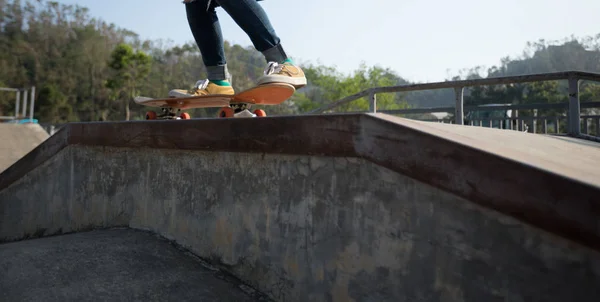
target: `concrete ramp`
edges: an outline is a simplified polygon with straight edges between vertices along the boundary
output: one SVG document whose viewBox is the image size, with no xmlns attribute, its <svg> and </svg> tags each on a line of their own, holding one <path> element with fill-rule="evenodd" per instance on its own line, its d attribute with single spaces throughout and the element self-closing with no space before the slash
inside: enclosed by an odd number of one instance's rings
<svg viewBox="0 0 600 302">
<path fill-rule="evenodd" d="M 0 123 L 0 173 L 31 151 L 49 137 L 49 134 L 38 124 L 18 124 Z"/>
<path fill-rule="evenodd" d="M 9 242 L 29 239 L 67 233 L 119 227 L 148 231 L 170 240 L 277 301 L 599 301 L 600 285 L 599 171 L 592 166 L 600 161 L 599 145 L 525 133 L 418 122 L 383 115 L 363 114 L 235 119 L 70 124 L 0 175 L 0 241 Z M 15 285 L 0 278 L 0 291 Z M 0 245 L 0 253 L 15 243 Z"/>
</svg>

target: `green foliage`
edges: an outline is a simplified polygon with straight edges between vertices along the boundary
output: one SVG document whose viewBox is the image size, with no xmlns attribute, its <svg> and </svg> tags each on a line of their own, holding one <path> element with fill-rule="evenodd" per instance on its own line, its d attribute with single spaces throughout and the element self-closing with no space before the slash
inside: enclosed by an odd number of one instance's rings
<svg viewBox="0 0 600 302">
<path fill-rule="evenodd" d="M 304 111 L 309 111 L 346 97 L 360 92 L 369 88 L 400 85 L 401 79 L 390 70 L 379 67 L 368 67 L 362 64 L 352 75 L 348 76 L 342 75 L 334 67 L 318 66 L 305 66 L 304 70 L 308 79 L 311 87 L 304 92 L 302 98 L 298 100 L 299 108 Z M 405 108 L 409 107 L 402 94 L 393 94 L 378 94 L 377 99 L 378 109 L 395 109 Z M 368 98 L 364 97 L 360 99 L 343 106 L 336 108 L 336 111 L 365 111 L 369 109 L 369 103 Z"/>
<path fill-rule="evenodd" d="M 147 77 L 151 70 L 152 59 L 142 51 L 135 51 L 129 44 L 121 43 L 116 46 L 111 55 L 111 58 L 108 64 L 112 72 L 105 85 L 108 88 L 112 90 L 111 99 L 122 99 L 125 106 L 126 120 L 130 120 L 130 109 L 129 105 L 131 100 L 138 94 L 143 85 L 143 80 Z"/>
<path fill-rule="evenodd" d="M 39 102 L 37 105 L 39 109 L 39 114 L 50 118 L 47 122 L 56 124 L 65 123 L 71 121 L 77 121 L 78 117 L 74 115 L 73 108 L 68 104 L 68 99 L 64 94 L 60 92 L 60 88 L 55 84 L 44 84 L 40 90 L 38 98 Z"/>
</svg>

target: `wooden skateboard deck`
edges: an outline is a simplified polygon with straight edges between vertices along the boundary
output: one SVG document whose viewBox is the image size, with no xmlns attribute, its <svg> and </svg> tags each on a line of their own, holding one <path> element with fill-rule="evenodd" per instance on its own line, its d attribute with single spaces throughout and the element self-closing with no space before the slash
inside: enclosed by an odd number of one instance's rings
<svg viewBox="0 0 600 302">
<path fill-rule="evenodd" d="M 221 107 L 218 114 L 219 117 L 237 117 L 266 116 L 264 110 L 255 110 L 254 114 L 248 110 L 251 105 L 277 105 L 282 103 L 288 99 L 294 94 L 295 90 L 294 86 L 284 83 L 271 83 L 269 84 L 259 85 L 232 95 L 218 95 L 187 97 L 173 97 L 157 99 L 139 96 L 134 99 L 135 103 L 145 106 L 154 107 L 158 107 L 162 109 L 163 114 L 158 115 L 153 111 L 148 111 L 145 118 L 149 120 L 158 119 L 190 119 L 189 113 L 185 113 L 175 114 L 182 110 L 198 108 Z"/>
</svg>

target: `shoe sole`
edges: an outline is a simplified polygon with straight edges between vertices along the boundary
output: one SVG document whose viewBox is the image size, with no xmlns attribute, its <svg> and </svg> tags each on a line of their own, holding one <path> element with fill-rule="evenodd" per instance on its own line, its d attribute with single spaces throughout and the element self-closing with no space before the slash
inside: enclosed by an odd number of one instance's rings
<svg viewBox="0 0 600 302">
<path fill-rule="evenodd" d="M 169 92 L 168 96 L 174 98 L 183 98 L 196 97 L 199 95 L 194 95 L 183 93 L 173 92 Z M 212 94 L 212 96 L 230 96 L 235 95 L 235 93 L 233 94 Z M 209 95 L 204 95 L 207 96 Z"/>
<path fill-rule="evenodd" d="M 264 76 L 258 81 L 258 85 L 260 85 L 270 83 L 284 83 L 289 84 L 293 86 L 297 89 L 301 88 L 307 85 L 307 81 L 305 77 L 301 78 L 297 78 L 284 76 Z"/>
</svg>

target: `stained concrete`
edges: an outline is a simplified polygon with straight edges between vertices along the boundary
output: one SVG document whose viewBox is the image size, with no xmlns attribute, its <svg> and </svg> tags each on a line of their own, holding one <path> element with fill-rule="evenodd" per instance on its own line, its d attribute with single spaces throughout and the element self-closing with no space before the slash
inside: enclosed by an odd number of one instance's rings
<svg viewBox="0 0 600 302">
<path fill-rule="evenodd" d="M 543 136 L 488 128 L 435 124 L 408 120 L 381 114 L 339 114 L 329 115 L 274 117 L 255 119 L 211 119 L 176 121 L 149 121 L 70 123 L 0 175 L 0 191 L 9 186 L 68 146 L 85 146 L 180 150 L 194 151 L 257 153 L 308 156 L 314 155 L 345 158 L 361 158 L 479 205 L 499 212 L 557 235 L 600 251 L 600 208 L 597 197 L 600 193 L 600 179 L 596 170 L 589 168 L 600 159 L 596 148 L 567 141 L 562 141 Z"/>
<path fill-rule="evenodd" d="M 83 230 L 92 227 L 123 226 L 155 232 L 188 248 L 195 254 L 224 268 L 277 301 L 597 301 L 600 297 L 600 256 L 597 252 L 472 203 L 465 199 L 362 159 L 353 158 L 130 148 L 93 147 L 72 145 L 0 192 L 0 240 L 17 240 L 28 236 Z"/>
<path fill-rule="evenodd" d="M 0 300 L 9 301 L 163 301 L 267 301 L 259 297 L 254 297 L 252 290 L 248 289 L 234 279 L 215 270 L 177 248 L 169 242 L 148 233 L 132 230 L 120 229 L 87 232 L 5 244 L 0 244 L 0 266 L 2 273 L 0 280 Z"/>
</svg>

